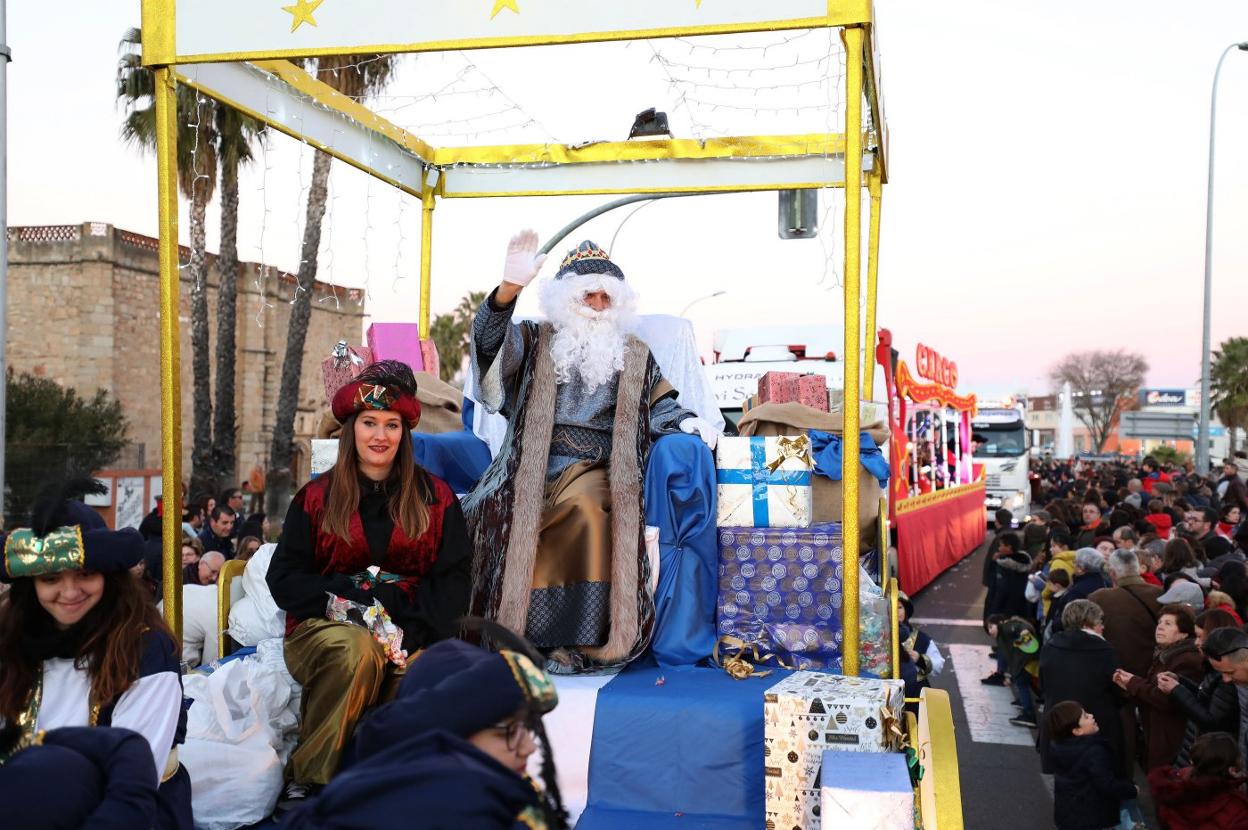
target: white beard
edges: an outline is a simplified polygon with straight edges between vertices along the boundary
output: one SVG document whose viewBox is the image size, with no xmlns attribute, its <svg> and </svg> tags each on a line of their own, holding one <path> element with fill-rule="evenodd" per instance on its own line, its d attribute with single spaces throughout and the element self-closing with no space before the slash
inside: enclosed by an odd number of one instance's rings
<svg viewBox="0 0 1248 830">
<path fill-rule="evenodd" d="M 629 336 L 635 327 L 635 294 L 628 284 L 609 275 L 590 274 L 566 277 L 560 280 L 550 280 L 542 284 L 539 300 L 541 310 L 555 328 L 552 349 L 557 383 L 564 384 L 578 378 L 585 386 L 588 393 L 611 381 L 617 373 L 623 370 Z M 584 294 L 602 290 L 611 297 L 611 307 L 599 313 L 583 303 Z"/>
</svg>

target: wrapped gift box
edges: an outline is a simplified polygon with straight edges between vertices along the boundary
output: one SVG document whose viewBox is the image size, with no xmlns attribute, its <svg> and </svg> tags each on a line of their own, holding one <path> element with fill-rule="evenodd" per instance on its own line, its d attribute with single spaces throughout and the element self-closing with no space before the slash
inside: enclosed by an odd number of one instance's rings
<svg viewBox="0 0 1248 830">
<path fill-rule="evenodd" d="M 904 699 L 904 682 L 798 671 L 773 686 L 764 694 L 764 746 L 766 817 L 769 826 L 820 830 L 820 773 L 824 751 L 857 752 L 890 752 L 900 747 Z"/>
<path fill-rule="evenodd" d="M 804 529 L 721 528 L 719 532 L 719 592 L 717 606 L 717 635 L 735 637 L 758 648 L 760 655 L 774 657 L 763 665 L 793 668 L 840 668 L 842 632 L 841 618 L 842 592 L 842 541 L 840 524 L 828 523 Z"/>
<path fill-rule="evenodd" d="M 849 753 L 826 751 L 822 755 L 820 799 L 821 809 L 820 820 L 829 827 L 869 827 L 878 830 L 914 830 L 914 793 L 904 753 Z"/>
<path fill-rule="evenodd" d="M 829 412 L 829 392 L 827 386 L 827 381 L 824 376 L 816 374 L 801 375 L 798 380 L 798 394 L 797 401 L 802 404 L 824 412 Z"/>
<path fill-rule="evenodd" d="M 425 371 L 425 366 L 418 324 L 412 323 L 372 323 L 366 331 L 366 339 L 375 360 L 396 360 L 407 364 L 414 372 Z"/>
<path fill-rule="evenodd" d="M 439 377 L 440 367 L 440 360 L 436 345 L 431 338 L 420 341 L 420 348 L 423 367 L 423 371 L 435 377 Z"/>
<path fill-rule="evenodd" d="M 373 361 L 372 351 L 368 348 L 350 345 L 345 341 L 339 341 L 327 358 L 322 361 L 323 382 L 327 400 L 331 400 L 336 392 L 359 374 L 362 369 Z"/>
<path fill-rule="evenodd" d="M 782 403 L 798 401 L 799 396 L 799 381 L 802 375 L 794 372 L 769 371 L 758 380 L 758 397 L 759 403 Z"/>
<path fill-rule="evenodd" d="M 718 502 L 717 525 L 732 527 L 808 527 L 811 522 L 812 497 L 811 490 L 813 464 L 808 436 L 792 437 L 721 437 L 717 447 Z"/>
</svg>

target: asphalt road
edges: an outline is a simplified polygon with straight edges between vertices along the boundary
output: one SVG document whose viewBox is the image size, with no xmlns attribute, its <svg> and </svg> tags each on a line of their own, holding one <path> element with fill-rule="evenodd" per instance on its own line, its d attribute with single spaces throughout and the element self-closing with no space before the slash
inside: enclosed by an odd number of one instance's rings
<svg viewBox="0 0 1248 830">
<path fill-rule="evenodd" d="M 979 681 L 994 669 L 988 654 L 991 643 L 981 624 L 985 590 L 980 582 L 986 546 L 963 560 L 914 597 L 916 622 L 936 641 L 946 659 L 944 670 L 932 683 L 950 693 L 957 740 L 964 816 L 966 830 L 1048 830 L 1053 827 L 1052 780 L 1042 775 L 1031 730 L 1007 723 L 1016 711 L 1008 688 L 982 686 Z"/>
</svg>

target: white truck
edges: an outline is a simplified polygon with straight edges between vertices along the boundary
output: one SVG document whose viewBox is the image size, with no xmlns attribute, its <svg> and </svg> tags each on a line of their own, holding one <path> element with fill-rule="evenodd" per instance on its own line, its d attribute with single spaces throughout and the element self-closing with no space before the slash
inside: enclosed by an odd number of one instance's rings
<svg viewBox="0 0 1248 830">
<path fill-rule="evenodd" d="M 714 363 L 706 367 L 718 405 L 726 420 L 736 423 L 742 415 L 742 402 L 757 392 L 758 380 L 768 371 L 784 371 L 825 375 L 829 389 L 838 390 L 842 389 L 843 367 L 836 357 L 843 342 L 843 333 L 839 328 L 817 325 L 778 325 L 734 328 L 718 330 L 713 335 Z M 864 361 L 869 356 L 864 349 Z"/>
<path fill-rule="evenodd" d="M 1016 523 L 1023 523 L 1031 514 L 1031 492 L 1029 468 L 1028 436 L 1025 424 L 1025 408 L 1023 404 L 1009 400 L 982 404 L 972 422 L 974 463 L 983 465 L 986 485 L 986 512 L 989 523 L 993 523 L 996 510 L 1004 508 L 1011 512 Z"/>
</svg>

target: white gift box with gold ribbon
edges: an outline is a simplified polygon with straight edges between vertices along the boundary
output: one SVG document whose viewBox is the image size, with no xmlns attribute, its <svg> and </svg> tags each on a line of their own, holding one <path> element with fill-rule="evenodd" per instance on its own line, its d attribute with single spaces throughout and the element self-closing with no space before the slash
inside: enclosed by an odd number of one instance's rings
<svg viewBox="0 0 1248 830">
<path fill-rule="evenodd" d="M 716 453 L 718 494 L 717 525 L 721 527 L 809 527 L 811 523 L 813 459 L 808 435 L 768 437 L 720 437 Z"/>
<path fill-rule="evenodd" d="M 904 682 L 827 674 L 822 672 L 798 671 L 769 688 L 764 695 L 764 747 L 766 816 L 769 826 L 820 830 L 821 801 L 821 769 L 824 750 L 863 753 L 897 752 L 903 741 Z"/>
</svg>

